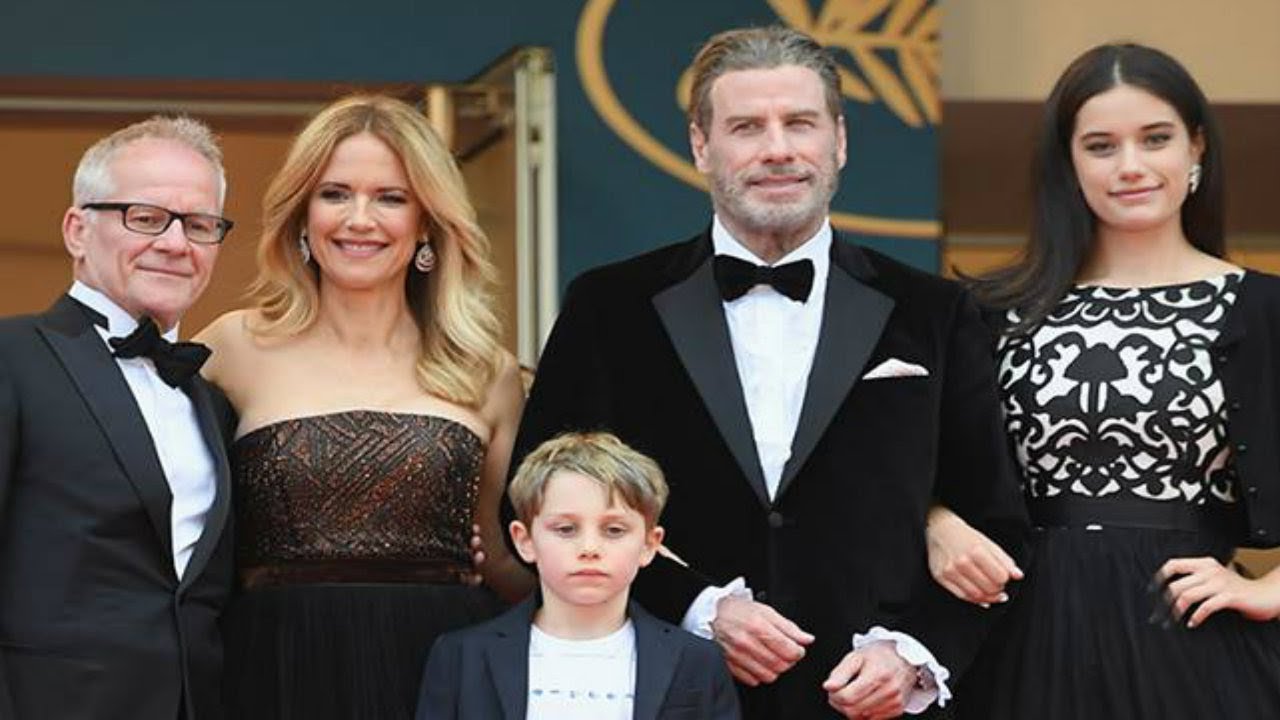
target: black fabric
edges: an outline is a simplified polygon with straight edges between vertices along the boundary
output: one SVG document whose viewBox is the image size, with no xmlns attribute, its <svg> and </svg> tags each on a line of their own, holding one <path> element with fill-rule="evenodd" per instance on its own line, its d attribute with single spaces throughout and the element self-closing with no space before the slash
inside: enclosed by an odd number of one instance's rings
<svg viewBox="0 0 1280 720">
<path fill-rule="evenodd" d="M 334 583 L 306 585 L 285 585 L 246 591 L 231 604 L 225 617 L 226 639 L 227 710 L 230 720 L 410 720 L 414 715 L 423 668 L 434 642 L 442 633 L 489 620 L 505 608 L 499 599 L 484 588 L 456 585 Z"/>
<path fill-rule="evenodd" d="M 741 575 L 762 600 L 818 637 L 801 661 L 772 685 L 741 690 L 746 718 L 832 716 L 820 683 L 851 647 L 851 636 L 876 624 L 908 632 L 923 642 L 953 673 L 962 673 L 1000 609 L 987 610 L 961 602 L 933 583 L 928 575 L 924 528 L 927 509 L 936 497 L 1018 555 L 1027 521 L 1001 427 L 989 333 L 970 298 L 954 283 L 920 272 L 838 238 L 833 244 L 821 333 L 792 450 L 775 498 L 766 495 L 712 267 L 710 235 L 703 236 L 588 273 L 572 282 L 542 357 L 516 442 L 512 468 L 539 443 L 566 430 L 606 429 L 656 459 L 672 488 L 662 519 L 668 545 L 694 568 L 694 572 L 661 558 L 639 573 L 634 598 L 663 620 L 677 623 L 709 581 L 722 585 Z M 867 372 L 891 358 L 927 367 L 928 376 L 861 380 Z"/>
<path fill-rule="evenodd" d="M 714 262 L 714 273 L 722 298 L 726 301 L 736 300 L 757 285 L 767 285 L 794 301 L 805 303 L 813 286 L 814 269 L 812 261 L 805 259 L 774 266 L 760 265 L 727 255 L 716 255 Z"/>
<path fill-rule="evenodd" d="M 1209 718 L 1269 720 L 1280 717 L 1280 622 L 1254 622 L 1233 611 L 1222 611 L 1190 630 L 1169 618 L 1160 587 L 1150 581 L 1168 558 L 1213 556 L 1225 561 L 1231 557 L 1234 542 L 1216 533 L 1112 526 L 1098 530 L 1082 527 L 1038 529 L 1032 533 L 1032 560 L 1023 566 L 1027 579 L 956 694 L 956 715 L 964 720 L 1094 720 L 1104 718 L 1136 720 L 1203 720 Z"/>
<path fill-rule="evenodd" d="M 201 343 L 189 342 L 171 343 L 162 336 L 156 324 L 151 318 L 144 316 L 139 319 L 137 327 L 127 336 L 109 338 L 108 342 L 113 349 L 115 356 L 125 359 L 144 357 L 152 360 L 161 379 L 172 387 L 180 387 L 196 374 L 210 355 L 210 349 Z"/>
</svg>

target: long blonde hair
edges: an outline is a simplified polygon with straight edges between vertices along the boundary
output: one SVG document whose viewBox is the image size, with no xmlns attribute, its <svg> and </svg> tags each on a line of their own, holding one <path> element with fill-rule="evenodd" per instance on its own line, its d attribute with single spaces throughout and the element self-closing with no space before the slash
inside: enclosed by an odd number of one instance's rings
<svg viewBox="0 0 1280 720">
<path fill-rule="evenodd" d="M 296 138 L 284 163 L 267 188 L 263 203 L 263 233 L 258 246 L 258 275 L 249 291 L 258 313 L 251 331 L 266 336 L 293 336 L 309 328 L 317 319 L 319 294 L 318 271 L 302 260 L 298 240 L 305 226 L 311 195 L 335 148 L 343 139 L 366 132 L 380 139 L 398 155 L 405 168 L 413 193 L 423 209 L 424 232 L 430 239 L 437 258 L 436 267 L 426 276 L 410 268 L 405 287 L 407 301 L 420 333 L 421 353 L 416 364 L 417 380 L 427 392 L 468 407 L 478 407 L 501 366 L 500 324 L 493 305 L 497 274 L 490 258 L 488 239 L 478 225 L 459 170 L 450 153 L 420 112 L 398 99 L 375 95 L 354 95 L 339 100 L 319 112 Z"/>
</svg>

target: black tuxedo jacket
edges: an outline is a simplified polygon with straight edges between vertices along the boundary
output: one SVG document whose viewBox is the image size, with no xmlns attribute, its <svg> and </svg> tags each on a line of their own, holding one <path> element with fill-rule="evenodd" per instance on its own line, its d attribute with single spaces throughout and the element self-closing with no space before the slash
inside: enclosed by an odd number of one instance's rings
<svg viewBox="0 0 1280 720">
<path fill-rule="evenodd" d="M 994 613 L 956 600 L 931 581 L 927 571 L 924 524 L 930 502 L 940 500 L 1018 555 L 1027 523 L 1000 417 L 990 335 L 974 303 L 959 286 L 835 238 L 819 340 L 790 457 L 774 499 L 768 498 L 712 268 L 709 233 L 584 275 L 573 281 L 542 357 L 519 433 L 512 465 L 547 438 L 566 430 L 607 429 L 660 462 L 672 491 L 662 519 L 668 543 L 697 573 L 661 559 L 639 574 L 635 598 L 663 618 L 677 623 L 701 589 L 743 575 L 759 598 L 818 637 L 803 660 L 771 686 L 743 692 L 745 714 L 750 717 L 822 717 L 830 713 L 820 683 L 851 646 L 851 635 L 878 624 L 907 632 L 925 644 L 953 674 L 965 668 L 994 618 Z M 890 358 L 926 367 L 928 376 L 862 380 L 863 375 Z"/>
<path fill-rule="evenodd" d="M 416 720 L 524 720 L 527 710 L 530 629 L 539 601 L 537 593 L 493 620 L 439 637 L 433 646 L 422 681 Z M 637 720 L 733 720 L 740 718 L 737 697 L 718 646 L 653 617 L 632 601 L 627 608 L 636 633 L 636 672 L 633 717 Z"/>
<path fill-rule="evenodd" d="M 220 719 L 221 641 L 217 620 L 232 583 L 228 468 L 222 436 L 231 420 L 229 406 L 197 377 L 187 387 L 217 469 L 216 498 L 181 582 L 175 573 L 170 535 L 171 494 L 143 418 L 119 368 L 93 325 L 91 311 L 65 296 L 43 315 L 0 319 L 0 717 L 8 720 L 85 719 L 176 720 Z"/>
</svg>

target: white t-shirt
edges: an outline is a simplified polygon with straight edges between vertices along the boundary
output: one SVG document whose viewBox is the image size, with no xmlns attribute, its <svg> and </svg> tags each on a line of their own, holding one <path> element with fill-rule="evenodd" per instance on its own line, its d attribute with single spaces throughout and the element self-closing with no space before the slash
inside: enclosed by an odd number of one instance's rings
<svg viewBox="0 0 1280 720">
<path fill-rule="evenodd" d="M 535 625 L 531 627 L 529 658 L 529 691 L 526 719 L 531 720 L 632 720 L 636 669 L 635 632 L 631 621 L 627 620 L 620 629 L 605 637 L 588 640 L 565 640 L 546 634 Z"/>
</svg>

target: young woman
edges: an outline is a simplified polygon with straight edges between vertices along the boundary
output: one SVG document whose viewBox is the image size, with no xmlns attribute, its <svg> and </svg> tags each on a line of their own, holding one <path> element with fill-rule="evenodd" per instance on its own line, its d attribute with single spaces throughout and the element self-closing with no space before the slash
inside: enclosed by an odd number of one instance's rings
<svg viewBox="0 0 1280 720">
<path fill-rule="evenodd" d="M 1007 616 L 957 696 L 961 716 L 977 718 L 1280 718 L 1280 597 L 1280 570 L 1258 579 L 1243 578 L 1229 563 L 1235 546 L 1280 543 L 1280 389 L 1275 368 L 1280 359 L 1280 278 L 1244 270 L 1223 260 L 1223 177 L 1220 139 L 1207 101 L 1193 79 L 1174 59 L 1152 48 L 1118 43 L 1094 48 L 1074 61 L 1057 83 L 1046 105 L 1037 160 L 1034 223 L 1027 252 L 1017 264 L 975 283 L 975 292 L 992 310 L 1001 331 L 996 352 L 1007 428 L 1023 473 L 1024 490 L 1033 523 L 1031 562 Z M 975 601 L 997 601 L 1011 569 L 982 538 L 946 510 L 937 510 L 929 532 L 939 581 Z"/>
<path fill-rule="evenodd" d="M 254 305 L 218 318 L 200 337 L 215 350 L 206 372 L 226 393 L 240 414 L 238 437 L 231 450 L 239 576 L 243 590 L 226 615 L 227 671 L 231 715 L 237 718 L 394 720 L 412 718 L 420 676 L 431 644 L 438 634 L 488 618 L 502 607 L 491 591 L 471 586 L 471 525 L 477 522 L 490 557 L 482 566 L 487 585 L 513 600 L 531 585 L 500 539 L 497 512 L 523 396 L 516 363 L 498 344 L 499 325 L 492 308 L 493 267 L 454 161 L 419 112 L 396 100 L 375 96 L 346 98 L 321 111 L 303 130 L 267 192 Z"/>
</svg>

